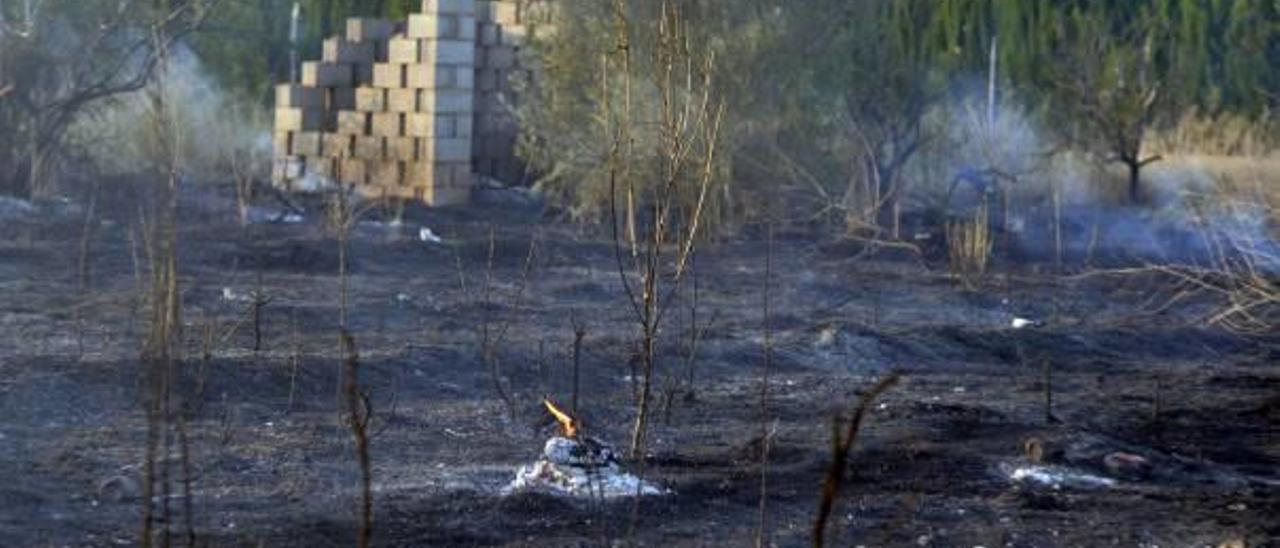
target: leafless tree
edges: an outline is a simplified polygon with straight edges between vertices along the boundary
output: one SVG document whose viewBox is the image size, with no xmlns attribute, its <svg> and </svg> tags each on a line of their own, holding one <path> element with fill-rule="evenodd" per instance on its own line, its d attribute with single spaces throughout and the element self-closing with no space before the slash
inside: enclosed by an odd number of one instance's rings
<svg viewBox="0 0 1280 548">
<path fill-rule="evenodd" d="M 867 14 L 892 9 L 893 3 L 874 0 L 815 0 L 792 20 L 793 54 L 812 60 L 812 77 L 824 79 L 837 92 L 828 106 L 833 111 L 833 153 L 839 157 L 839 167 L 828 171 L 819 168 L 825 162 L 812 156 L 812 150 L 789 147 L 789 143 L 775 143 L 769 147 L 771 164 L 765 168 L 810 189 L 816 204 L 815 218 L 838 214 L 851 234 L 874 241 L 897 240 L 900 203 L 905 193 L 903 172 L 930 138 L 923 119 L 940 95 L 928 75 L 929 68 L 919 56 L 905 55 L 891 29 L 879 23 L 882 19 Z"/>
<path fill-rule="evenodd" d="M 106 98 L 143 89 L 150 81 L 160 62 L 161 48 L 169 48 L 199 27 L 218 0 L 104 0 L 88 2 L 65 0 L 26 0 L 0 4 L 0 95 L 6 99 L 0 103 L 0 189 L 21 194 L 38 195 L 45 191 L 70 126 L 92 105 Z"/>
<path fill-rule="evenodd" d="M 695 56 L 679 7 L 671 0 L 663 0 L 659 7 L 653 80 L 659 96 L 657 151 L 659 180 L 656 185 L 638 185 L 628 167 L 632 153 L 631 133 L 638 123 L 624 104 L 620 107 L 605 101 L 601 120 L 612 139 L 608 170 L 613 238 L 619 275 L 641 331 L 639 343 L 639 387 L 630 450 L 632 459 L 642 456 L 652 400 L 659 326 L 686 273 L 696 246 L 705 205 L 715 177 L 715 161 L 724 109 L 712 96 L 713 56 Z M 624 253 L 624 246 L 632 237 L 619 234 L 618 196 L 622 190 L 630 194 L 636 189 L 635 200 L 648 210 L 644 223 L 637 221 L 636 246 L 631 253 Z M 632 81 L 630 51 L 616 51 L 613 63 L 606 57 L 604 66 L 625 72 L 620 77 L 624 83 Z M 632 32 L 624 1 L 616 5 L 619 35 Z M 607 69 L 602 97 L 610 97 Z M 652 190 L 639 195 L 639 188 Z M 619 44 L 630 43 L 620 38 Z"/>
<path fill-rule="evenodd" d="M 352 433 L 356 451 L 357 463 L 361 472 L 361 501 L 359 507 L 360 524 L 357 534 L 357 547 L 362 548 L 369 548 L 372 537 L 372 482 L 371 457 L 369 444 L 370 436 L 369 427 L 372 416 L 371 398 L 367 392 L 361 389 L 359 381 L 359 357 L 354 340 L 344 326 L 340 334 L 343 356 L 343 391 L 346 401 L 347 421 Z"/>
<path fill-rule="evenodd" d="M 244 136 L 244 127 L 256 129 L 265 126 L 265 121 L 261 120 L 261 111 L 254 106 L 238 107 L 242 111 L 228 116 L 235 124 L 222 127 L 223 134 L 219 139 L 221 147 L 220 156 L 221 162 L 232 179 L 239 223 L 243 226 L 248 224 L 248 211 L 256 184 L 264 179 L 269 169 L 270 151 L 256 143 L 252 136 Z"/>
<path fill-rule="evenodd" d="M 176 442 L 179 452 L 185 537 L 188 545 L 196 544 L 192 496 L 192 475 L 187 426 L 193 406 L 181 404 L 181 394 L 175 395 L 183 376 L 182 357 L 183 323 L 178 268 L 179 183 L 183 166 L 182 145 L 176 126 L 176 107 L 167 97 L 169 52 L 174 42 L 172 18 L 181 16 L 183 10 L 196 8 L 196 3 L 184 3 L 180 9 L 165 2 L 156 5 L 167 9 L 157 11 L 146 33 L 149 68 L 144 80 L 147 103 L 147 130 L 144 141 L 152 182 L 148 209 L 143 217 L 146 246 L 151 267 L 151 284 L 146 299 L 150 307 L 149 330 L 142 352 L 142 401 L 147 420 L 143 486 L 141 545 L 148 548 L 156 541 L 155 524 L 162 523 L 159 539 L 162 546 L 171 546 L 175 526 L 171 507 L 172 471 L 171 450 Z M 157 519 L 153 505 L 157 486 L 161 515 Z"/>
<path fill-rule="evenodd" d="M 380 205 L 376 202 L 363 202 L 359 200 L 354 187 L 339 184 L 329 196 L 327 219 L 328 227 L 336 239 L 339 267 L 338 275 L 339 279 L 338 296 L 339 328 L 342 333 L 348 332 L 349 274 L 349 261 L 351 233 L 361 218 Z M 339 399 L 342 395 L 342 373 L 340 368 L 337 385 Z M 341 350 L 346 347 L 340 346 L 340 355 L 345 355 Z"/>
</svg>

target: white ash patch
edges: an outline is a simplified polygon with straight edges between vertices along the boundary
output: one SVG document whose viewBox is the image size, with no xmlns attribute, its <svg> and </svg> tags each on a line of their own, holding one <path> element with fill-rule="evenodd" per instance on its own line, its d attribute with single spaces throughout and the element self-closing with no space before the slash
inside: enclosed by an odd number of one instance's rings
<svg viewBox="0 0 1280 548">
<path fill-rule="evenodd" d="M 542 456 L 532 464 L 520 467 L 514 480 L 503 489 L 503 494 L 507 495 L 523 491 L 533 491 L 575 497 L 612 499 L 621 497 L 662 495 L 670 493 L 666 489 L 621 470 L 612 447 L 594 438 L 572 439 L 557 436 L 549 439 L 544 447 Z"/>
</svg>

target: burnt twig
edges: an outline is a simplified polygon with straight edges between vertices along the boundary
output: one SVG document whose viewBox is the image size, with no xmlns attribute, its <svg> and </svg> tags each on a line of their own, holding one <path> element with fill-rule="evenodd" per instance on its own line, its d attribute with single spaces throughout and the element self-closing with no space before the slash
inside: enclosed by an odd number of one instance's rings
<svg viewBox="0 0 1280 548">
<path fill-rule="evenodd" d="M 875 400 L 901 380 L 901 374 L 893 371 L 875 384 L 861 399 L 843 435 L 841 431 L 841 424 L 838 416 L 832 421 L 832 447 L 833 459 L 825 478 L 820 506 L 813 530 L 813 547 L 818 548 L 824 546 L 826 525 L 842 486 L 850 451 L 860 429 L 866 414 Z"/>
</svg>

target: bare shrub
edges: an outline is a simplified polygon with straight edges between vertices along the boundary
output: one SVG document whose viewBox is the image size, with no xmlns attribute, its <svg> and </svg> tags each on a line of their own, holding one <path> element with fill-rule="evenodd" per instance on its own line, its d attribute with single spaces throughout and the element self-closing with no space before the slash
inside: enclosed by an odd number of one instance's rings
<svg viewBox="0 0 1280 548">
<path fill-rule="evenodd" d="M 272 152 L 268 136 L 269 124 L 266 113 L 260 106 L 244 101 L 229 101 L 224 108 L 225 116 L 220 118 L 216 131 L 217 139 L 214 145 L 217 151 L 216 165 L 220 166 L 230 176 L 234 191 L 238 221 L 242 226 L 248 223 L 248 208 L 253 199 L 256 185 L 268 179 Z"/>
<path fill-rule="evenodd" d="M 824 480 L 820 505 L 812 532 L 812 543 L 815 548 L 821 548 L 825 542 L 826 525 L 844 482 L 850 452 L 863 424 L 865 417 L 874 401 L 900 381 L 901 375 L 895 372 L 884 377 L 862 396 L 843 432 L 840 416 L 834 417 L 832 423 L 832 460 Z"/>
<path fill-rule="evenodd" d="M 494 277 L 496 254 L 496 227 L 491 225 L 489 233 L 485 280 L 479 298 L 483 313 L 480 329 L 480 349 L 481 358 L 488 367 L 495 391 L 506 407 L 510 416 L 514 419 L 516 412 L 516 404 L 504 381 L 501 364 L 500 352 L 514 320 L 510 317 L 495 323 L 492 312 L 495 306 L 495 282 Z M 522 304 L 535 262 L 538 245 L 539 235 L 536 230 L 531 236 L 515 294 L 511 296 L 510 307 L 517 308 Z"/>
<path fill-rule="evenodd" d="M 1268 195 L 1223 194 L 1229 183 L 1220 180 L 1218 193 L 1204 198 L 1204 203 L 1191 203 L 1201 238 L 1209 255 L 1205 263 L 1194 265 L 1177 264 L 1156 266 L 1158 270 L 1167 273 L 1183 283 L 1186 290 L 1212 297 L 1217 304 L 1203 321 L 1241 334 L 1265 336 L 1274 335 L 1280 327 L 1280 248 L 1274 226 L 1268 227 L 1277 217 L 1277 204 L 1270 202 Z"/>
<path fill-rule="evenodd" d="M 648 76 L 655 83 L 660 105 L 654 121 L 633 118 L 628 104 L 602 103 L 599 118 L 610 143 L 607 178 L 613 240 L 619 276 L 639 326 L 639 389 L 629 452 L 633 460 L 642 457 L 649 420 L 657 358 L 657 340 L 663 319 L 684 278 L 697 243 L 713 184 L 717 181 L 718 148 L 724 107 L 712 98 L 713 56 L 695 54 L 680 8 L 671 0 L 663 0 L 659 8 L 656 36 L 652 37 L 656 62 Z M 645 183 L 645 174 L 633 171 L 634 149 L 630 136 L 647 127 L 658 136 L 650 153 L 656 159 L 657 172 Z M 618 198 L 634 194 L 647 211 L 646 219 L 637 224 L 636 237 L 623 239 L 619 233 L 623 218 L 619 215 Z M 619 52 L 612 65 L 608 56 L 602 60 L 606 71 L 615 66 L 625 87 L 633 82 L 629 48 Z M 631 28 L 626 2 L 619 0 L 615 5 L 619 36 L 630 36 Z M 607 97 L 611 78 L 605 78 L 601 84 Z M 631 241 L 630 254 L 624 252 L 624 241 Z"/>
<path fill-rule="evenodd" d="M 361 499 L 358 512 L 359 522 L 357 546 L 363 548 L 370 546 L 372 535 L 372 480 L 369 426 L 372 415 L 370 395 L 361 389 L 359 382 L 359 358 L 354 340 L 344 326 L 340 334 L 343 351 L 343 380 L 342 384 L 346 402 L 347 421 L 354 439 L 357 461 L 361 474 Z"/>
<path fill-rule="evenodd" d="M 339 255 L 339 326 L 342 330 L 347 328 L 349 288 L 348 283 L 349 254 L 351 234 L 356 225 L 365 215 L 379 207 L 380 202 L 361 200 L 353 186 L 335 185 L 327 200 L 326 223 L 329 230 L 335 238 Z"/>
<path fill-rule="evenodd" d="M 26 2 L 22 9 L 6 4 L 0 7 L 7 15 L 0 18 L 0 84 L 5 100 L 0 102 L 0 189 L 21 195 L 47 195 L 65 152 L 65 145 L 74 125 L 105 100 L 141 90 L 151 82 L 157 67 L 168 60 L 169 48 L 202 25 L 214 0 L 162 3 L 139 0 L 117 0 L 88 2 Z"/>
<path fill-rule="evenodd" d="M 184 379 L 182 299 L 178 269 L 179 184 L 183 170 L 182 137 L 177 130 L 175 108 L 167 95 L 170 38 L 163 27 L 152 28 L 150 47 L 155 51 L 156 73 L 146 90 L 145 132 L 141 141 L 151 182 L 151 198 L 143 216 L 144 230 L 151 281 L 146 298 L 150 313 L 147 336 L 141 351 L 143 389 L 141 395 L 147 426 L 144 461 L 142 524 L 140 546 L 149 547 L 156 541 L 155 523 L 164 524 L 159 536 L 162 546 L 171 546 L 175 527 L 171 505 L 175 474 L 180 473 L 183 524 L 187 545 L 194 545 L 196 541 L 192 495 L 192 474 L 188 425 L 195 406 L 182 403 L 181 383 Z M 176 442 L 179 453 L 180 470 L 173 470 L 171 453 Z M 155 516 L 156 497 L 159 501 L 160 517 Z"/>
<path fill-rule="evenodd" d="M 596 222 L 608 219 L 615 201 L 620 205 L 627 241 L 634 250 L 639 239 L 637 225 L 657 201 L 654 196 L 664 193 L 664 174 L 669 171 L 663 150 L 669 138 L 663 112 L 696 117 L 696 108 L 683 113 L 670 109 L 698 103 L 704 91 L 704 58 L 714 57 L 717 45 L 702 39 L 682 11 L 680 29 L 670 29 L 668 38 L 661 38 L 652 21 L 661 21 L 662 3 L 631 0 L 568 0 L 557 12 L 557 27 L 575 29 L 538 42 L 533 51 L 545 75 L 515 111 L 520 127 L 519 152 L 539 176 L 533 185 L 575 220 Z M 704 223 L 715 222 L 725 205 L 724 195 L 679 187 L 672 194 L 680 209 L 702 208 Z M 711 175 L 716 183 L 725 182 L 729 169 L 725 156 L 713 157 Z M 699 51 L 699 55 L 670 59 L 659 53 L 663 48 Z M 681 160 L 685 167 L 702 165 L 701 157 Z M 680 11 L 704 9 L 690 3 L 678 2 Z M 618 186 L 611 188 L 608 182 L 611 170 L 618 172 Z M 692 126 L 679 129 L 691 134 Z"/>
</svg>

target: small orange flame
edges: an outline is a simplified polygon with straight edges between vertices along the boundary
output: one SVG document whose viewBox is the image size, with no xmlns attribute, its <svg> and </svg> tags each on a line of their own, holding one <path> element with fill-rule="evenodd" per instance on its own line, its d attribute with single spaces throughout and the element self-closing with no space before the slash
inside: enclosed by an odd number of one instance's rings
<svg viewBox="0 0 1280 548">
<path fill-rule="evenodd" d="M 563 435 L 568 438 L 575 438 L 578 433 L 578 425 L 577 421 L 552 403 L 549 398 L 544 398 L 543 403 L 547 410 L 553 415 L 556 420 L 560 423 Z"/>
</svg>

